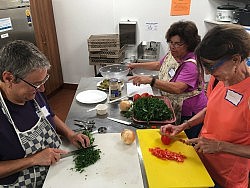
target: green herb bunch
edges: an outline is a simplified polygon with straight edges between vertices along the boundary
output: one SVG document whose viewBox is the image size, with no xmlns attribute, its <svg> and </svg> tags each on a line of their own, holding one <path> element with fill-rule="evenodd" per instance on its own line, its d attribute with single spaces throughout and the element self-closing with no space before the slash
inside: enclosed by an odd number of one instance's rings
<svg viewBox="0 0 250 188">
<path fill-rule="evenodd" d="M 163 100 L 160 99 L 155 97 L 143 97 L 136 100 L 133 105 L 133 114 L 135 119 L 148 122 L 151 121 L 163 121 L 172 119 L 173 115 L 172 111 L 170 110 Z"/>
<path fill-rule="evenodd" d="M 100 159 L 100 153 L 101 153 L 100 149 L 96 149 L 93 147 L 94 148 L 83 149 L 75 152 L 73 157 L 74 157 L 73 161 L 75 162 L 75 166 L 74 169 L 79 172 L 82 173 L 84 170 L 84 168 L 93 164 L 98 160 Z M 89 137 L 90 141 L 90 145 L 92 145 L 93 144 L 95 139 L 91 133 L 89 131 L 85 130 L 82 133 Z"/>
</svg>

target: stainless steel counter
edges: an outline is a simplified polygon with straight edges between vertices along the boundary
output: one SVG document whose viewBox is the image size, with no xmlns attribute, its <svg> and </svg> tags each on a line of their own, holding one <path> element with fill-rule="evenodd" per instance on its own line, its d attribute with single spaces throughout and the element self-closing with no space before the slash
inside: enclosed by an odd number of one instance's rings
<svg viewBox="0 0 250 188">
<path fill-rule="evenodd" d="M 92 77 L 88 78 L 86 77 L 81 78 L 81 79 L 76 92 L 71 106 L 67 117 L 65 123 L 73 130 L 79 129 L 79 126 L 73 124 L 75 119 L 79 120 L 88 121 L 94 120 L 96 129 L 99 127 L 103 126 L 107 127 L 107 132 L 114 133 L 120 133 L 123 129 L 127 128 L 131 129 L 135 131 L 137 129 L 136 128 L 118 123 L 107 119 L 107 117 L 111 117 L 127 121 L 129 120 L 120 113 L 119 105 L 119 101 L 114 103 L 108 104 L 108 99 L 104 100 L 106 101 L 100 102 L 103 104 L 107 104 L 109 108 L 108 109 L 108 113 L 105 115 L 97 115 L 95 111 L 87 112 L 86 111 L 91 108 L 93 108 L 98 104 L 83 104 L 77 101 L 76 98 L 77 94 L 83 91 L 88 90 L 92 90 L 97 89 L 97 86 L 96 86 L 98 82 L 103 80 L 103 78 L 101 77 Z M 138 140 L 136 139 L 137 143 L 137 147 L 140 165 L 143 178 L 143 183 L 145 188 L 149 187 L 148 186 L 147 180 L 143 163 L 140 149 L 138 144 Z M 122 90 L 121 96 L 123 96 L 127 94 L 126 82 Z"/>
<path fill-rule="evenodd" d="M 79 93 L 86 90 L 93 90 L 97 89 L 96 84 L 100 81 L 104 79 L 101 77 L 93 77 L 89 78 L 83 77 L 81 79 L 76 92 L 70 109 L 68 115 L 66 119 L 66 124 L 73 130 L 79 129 L 79 126 L 73 124 L 75 119 L 80 120 L 84 120 L 89 121 L 94 120 L 96 128 L 103 126 L 107 126 L 107 132 L 120 132 L 125 128 L 129 128 L 127 126 L 107 119 L 108 116 L 111 117 L 127 121 L 129 120 L 120 113 L 119 105 L 119 101 L 114 103 L 108 104 L 107 99 L 104 101 L 100 103 L 109 105 L 108 106 L 108 113 L 105 115 L 98 115 L 97 116 L 96 111 L 86 112 L 89 108 L 93 108 L 98 104 L 83 104 L 77 101 L 75 97 Z M 123 96 L 127 94 L 126 86 L 125 82 L 122 92 L 121 96 Z M 130 126 L 128 126 L 133 130 L 135 130 L 135 128 Z"/>
</svg>

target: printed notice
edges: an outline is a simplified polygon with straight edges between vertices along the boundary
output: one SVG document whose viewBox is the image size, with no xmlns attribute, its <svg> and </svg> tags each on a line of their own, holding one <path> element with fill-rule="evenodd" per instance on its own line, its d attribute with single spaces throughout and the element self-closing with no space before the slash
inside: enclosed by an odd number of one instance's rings
<svg viewBox="0 0 250 188">
<path fill-rule="evenodd" d="M 13 28 L 12 26 L 11 19 L 9 18 L 1 18 L 0 21 L 0 32 L 4 32 L 10 30 L 14 29 Z"/>
<path fill-rule="evenodd" d="M 157 31 L 158 27 L 158 23 L 154 22 L 147 22 L 146 25 L 146 31 Z"/>
<path fill-rule="evenodd" d="M 172 0 L 171 8 L 171 12 L 170 15 L 173 16 L 188 15 L 190 14 L 190 8 L 191 0 Z"/>
</svg>

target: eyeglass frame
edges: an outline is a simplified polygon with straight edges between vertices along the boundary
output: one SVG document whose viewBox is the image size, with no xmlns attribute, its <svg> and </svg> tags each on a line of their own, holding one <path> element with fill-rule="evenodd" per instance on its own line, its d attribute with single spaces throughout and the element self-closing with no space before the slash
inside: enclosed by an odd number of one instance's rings
<svg viewBox="0 0 250 188">
<path fill-rule="evenodd" d="M 210 73 L 211 71 L 211 73 L 215 71 L 214 70 L 224 64 L 224 63 L 232 58 L 232 56 L 228 57 L 225 57 L 220 60 L 218 60 L 218 62 L 212 65 L 211 65 L 206 62 L 202 61 L 202 64 L 206 70 L 207 69 Z"/>
<path fill-rule="evenodd" d="M 30 86 L 37 90 L 43 85 L 47 82 L 50 76 L 51 75 L 47 74 L 43 81 L 42 80 L 41 84 L 37 85 L 33 84 L 18 76 L 16 77 L 21 80 Z"/>
<path fill-rule="evenodd" d="M 184 45 L 186 43 L 184 42 L 178 42 L 166 41 L 169 46 L 171 46 L 171 45 L 175 47 L 176 48 L 178 48 Z"/>
</svg>

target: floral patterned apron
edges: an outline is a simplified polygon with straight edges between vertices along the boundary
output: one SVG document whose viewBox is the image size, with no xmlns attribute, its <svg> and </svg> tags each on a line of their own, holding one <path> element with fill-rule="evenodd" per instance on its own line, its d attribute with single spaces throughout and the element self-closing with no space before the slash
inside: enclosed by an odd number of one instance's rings
<svg viewBox="0 0 250 188">
<path fill-rule="evenodd" d="M 3 112 L 4 113 L 16 132 L 16 133 L 25 153 L 25 157 L 32 155 L 46 148 L 59 148 L 62 142 L 55 130 L 50 123 L 46 118 L 37 102 L 34 99 L 34 104 L 37 114 L 39 118 L 38 122 L 29 130 L 22 132 L 18 130 L 11 116 L 0 91 L 0 105 Z M 49 166 L 33 166 L 28 168 L 21 171 L 16 182 L 10 185 L 4 185 L 0 186 L 6 188 L 33 188 L 42 187 L 44 181 L 48 172 Z"/>
<path fill-rule="evenodd" d="M 187 62 L 191 62 L 195 64 L 196 64 L 196 60 L 194 59 L 188 59 L 186 60 L 182 63 L 178 63 L 174 58 L 171 53 L 170 51 L 166 56 L 162 64 L 159 75 L 159 79 L 162 80 L 166 81 L 170 81 L 174 76 L 179 74 L 181 70 L 182 65 Z M 202 83 L 201 79 L 200 79 L 198 87 L 196 90 L 190 92 L 186 92 L 181 94 L 172 94 L 162 91 L 161 92 L 162 95 L 167 96 L 170 100 L 174 110 L 176 117 L 176 124 L 180 124 L 181 120 L 181 116 L 182 110 L 183 101 L 187 99 L 197 95 L 201 93 L 202 91 Z"/>
</svg>

